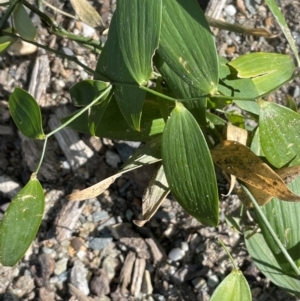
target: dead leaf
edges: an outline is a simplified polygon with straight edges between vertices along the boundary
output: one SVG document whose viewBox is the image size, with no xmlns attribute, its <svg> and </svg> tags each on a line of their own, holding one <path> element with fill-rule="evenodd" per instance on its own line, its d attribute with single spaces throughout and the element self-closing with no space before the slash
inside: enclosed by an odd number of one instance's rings
<svg viewBox="0 0 300 301">
<path fill-rule="evenodd" d="M 137 226 L 142 227 L 156 212 L 164 200 L 170 192 L 163 168 L 162 164 L 157 171 L 156 170 L 147 188 L 143 197 L 142 211 L 143 219 L 141 220 L 135 220 L 133 221 Z"/>
<path fill-rule="evenodd" d="M 229 140 L 236 141 L 244 145 L 246 145 L 248 136 L 248 131 L 246 130 L 233 125 L 230 123 L 228 123 L 226 127 L 226 140 Z"/>
<path fill-rule="evenodd" d="M 224 194 L 221 195 L 224 197 L 228 197 L 230 195 L 234 188 L 236 183 L 236 176 L 232 175 L 230 175 L 231 177 L 230 181 L 230 185 L 228 193 L 224 195 Z"/>
<path fill-rule="evenodd" d="M 85 23 L 92 27 L 102 26 L 103 22 L 101 17 L 91 4 L 86 0 L 70 0 L 73 7 L 80 20 Z"/>
<path fill-rule="evenodd" d="M 292 192 L 285 184 L 278 174 L 274 171 L 247 147 L 235 141 L 226 140 L 217 145 L 211 152 L 212 157 L 215 164 L 224 171 L 234 175 L 241 180 L 259 190 L 259 191 L 282 200 L 293 202 L 300 201 L 300 197 Z"/>
</svg>

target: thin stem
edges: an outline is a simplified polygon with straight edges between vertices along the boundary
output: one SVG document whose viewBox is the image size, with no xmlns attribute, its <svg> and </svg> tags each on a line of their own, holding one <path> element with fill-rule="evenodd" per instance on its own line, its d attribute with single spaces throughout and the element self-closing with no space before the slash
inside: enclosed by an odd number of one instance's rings
<svg viewBox="0 0 300 301">
<path fill-rule="evenodd" d="M 287 251 L 284 247 L 274 231 L 266 217 L 258 204 L 255 199 L 249 191 L 243 184 L 242 186 L 243 188 L 246 193 L 250 199 L 250 200 L 253 204 L 257 212 L 267 228 L 269 232 L 281 251 L 286 259 L 289 263 L 296 274 L 298 276 L 300 275 L 300 271 L 297 266 L 292 259 Z"/>
<path fill-rule="evenodd" d="M 47 143 L 48 139 L 47 135 L 46 138 L 45 138 L 42 152 L 38 166 L 35 172 L 36 175 L 39 171 L 43 161 L 45 154 Z"/>
<path fill-rule="evenodd" d="M 67 121 L 63 124 L 51 132 L 46 135 L 47 139 L 48 138 L 54 134 L 68 125 L 78 117 L 90 108 L 96 103 L 106 94 L 112 89 L 112 87 L 111 85 L 107 87 L 104 92 L 103 92 L 88 105 L 81 110 L 73 116 Z"/>
<path fill-rule="evenodd" d="M 232 256 L 225 245 L 221 239 L 218 239 L 219 242 L 227 254 L 232 263 L 233 266 L 235 270 L 238 270 L 238 268 Z"/>
<path fill-rule="evenodd" d="M 5 3 L 0 3 L 0 6 L 7 6 L 11 3 L 9 2 L 3 2 Z"/>
<path fill-rule="evenodd" d="M 147 92 L 152 93 L 152 94 L 165 99 L 170 101 L 175 102 L 177 101 L 177 99 L 167 96 L 156 91 L 148 88 L 144 86 L 139 86 L 139 88 Z"/>
<path fill-rule="evenodd" d="M 14 9 L 19 2 L 19 0 L 12 0 L 10 3 L 9 7 L 8 7 L 3 16 L 0 20 L 0 32 L 2 31 L 4 26 L 8 19 L 11 15 Z"/>
<path fill-rule="evenodd" d="M 46 1 L 44 0 L 42 0 L 45 5 L 49 7 L 53 10 L 58 12 L 61 13 L 61 14 L 73 19 L 78 20 L 78 18 L 77 17 L 63 11 L 52 5 Z"/>
</svg>

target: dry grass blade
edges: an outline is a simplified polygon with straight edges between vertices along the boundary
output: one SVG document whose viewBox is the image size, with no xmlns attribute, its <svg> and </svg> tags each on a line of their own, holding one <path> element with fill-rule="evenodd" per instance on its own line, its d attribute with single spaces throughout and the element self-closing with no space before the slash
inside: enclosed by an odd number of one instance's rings
<svg viewBox="0 0 300 301">
<path fill-rule="evenodd" d="M 73 7 L 76 13 L 82 22 L 86 23 L 92 27 L 102 26 L 103 22 L 101 17 L 90 3 L 86 0 L 70 0 Z"/>
</svg>

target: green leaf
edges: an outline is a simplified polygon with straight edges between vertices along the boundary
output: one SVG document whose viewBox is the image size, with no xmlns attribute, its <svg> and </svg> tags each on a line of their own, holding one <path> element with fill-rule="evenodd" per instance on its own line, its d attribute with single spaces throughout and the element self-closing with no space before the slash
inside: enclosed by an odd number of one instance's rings
<svg viewBox="0 0 300 301">
<path fill-rule="evenodd" d="M 207 144 L 200 128 L 193 116 L 182 104 L 178 103 L 172 112 L 165 129 L 163 133 L 162 146 L 162 156 L 164 169 L 171 191 L 181 206 L 190 214 L 204 224 L 212 226 L 217 226 L 219 216 L 218 199 L 218 193 L 214 168 Z"/>
<path fill-rule="evenodd" d="M 261 157 L 265 157 L 265 156 L 262 149 L 261 144 L 259 132 L 259 127 L 257 127 L 255 131 L 252 139 L 250 148 L 252 152 L 256 154 L 257 156 Z"/>
<path fill-rule="evenodd" d="M 247 281 L 240 270 L 233 270 L 221 283 L 214 292 L 210 300 L 211 301 L 250 301 L 252 300 L 251 293 L 249 285 Z"/>
<path fill-rule="evenodd" d="M 295 41 L 291 34 L 291 33 L 288 27 L 285 19 L 277 4 L 275 0 L 266 0 L 266 2 L 276 19 L 280 26 L 296 58 L 298 63 L 298 67 L 300 67 L 300 61 L 298 53 L 298 50 L 295 44 Z"/>
<path fill-rule="evenodd" d="M 16 30 L 22 38 L 27 39 L 25 40 L 33 41 L 36 39 L 37 33 L 36 29 L 33 24 L 30 18 L 23 5 L 19 3 L 20 4 L 17 4 L 13 12 L 13 15 L 15 27 Z"/>
<path fill-rule="evenodd" d="M 286 95 L 286 106 L 290 109 L 296 112 L 298 112 L 298 107 L 296 102 L 294 98 L 289 95 Z"/>
<path fill-rule="evenodd" d="M 162 12 L 162 0 L 119 0 L 117 3 L 117 28 L 119 45 L 126 65 L 131 75 L 139 85 L 145 85 L 151 76 L 152 72 L 152 58 L 156 49 L 158 48 L 161 24 Z"/>
<path fill-rule="evenodd" d="M 260 130 L 259 132 L 262 149 L 268 161 L 278 169 L 289 162 L 293 165 L 300 164 L 300 146 L 299 142 L 300 124 L 300 115 L 297 113 L 287 108 L 277 104 L 260 100 L 258 103 L 260 107 L 259 126 Z"/>
<path fill-rule="evenodd" d="M 70 89 L 70 93 L 71 99 L 74 105 L 79 107 L 88 105 L 106 89 L 109 85 L 109 84 L 110 83 L 96 80 L 83 80 L 73 85 Z M 103 99 L 99 101 L 101 102 Z"/>
<path fill-rule="evenodd" d="M 117 83 L 114 90 L 115 96 L 119 105 L 121 112 L 128 124 L 131 128 L 139 131 L 141 128 L 140 122 L 144 100 L 144 92 L 138 90 L 138 85 L 132 87 L 128 87 L 128 84 L 137 84 L 131 75 L 126 65 L 118 41 L 116 12 L 112 19 L 108 36 L 108 39 L 102 51 L 96 67 L 96 71 L 101 74 L 102 74 L 112 81 Z M 94 77 L 97 79 L 103 79 L 99 77 Z"/>
<path fill-rule="evenodd" d="M 146 100 L 143 109 L 143 114 L 141 120 L 141 128 L 140 132 L 133 130 L 124 119 L 114 96 L 113 96 L 106 109 L 105 114 L 103 112 L 103 108 L 97 105 L 92 107 L 91 113 L 96 116 L 102 114 L 103 115 L 95 127 L 92 133 L 96 136 L 122 140 L 135 141 L 146 141 L 151 140 L 154 136 L 162 133 L 165 126 L 165 122 L 161 116 L 157 102 L 150 100 Z M 80 132 L 90 134 L 89 123 L 91 124 L 95 117 L 89 121 L 88 113 L 85 113 L 68 125 L 69 127 Z M 76 113 L 74 113 L 62 119 L 63 124 L 75 114 Z"/>
<path fill-rule="evenodd" d="M 159 49 L 157 51 L 162 60 L 185 82 L 197 90 L 201 90 L 207 93 L 214 94 L 217 92 L 218 76 L 218 58 L 214 38 L 210 31 L 209 26 L 199 5 L 195 0 L 188 1 L 184 0 L 164 0 L 162 12 L 162 22 Z"/>
<path fill-rule="evenodd" d="M 271 201 L 261 208 L 268 220 L 271 226 L 282 243 L 297 266 L 300 268 L 300 254 L 299 250 L 300 246 L 300 228 L 299 219 L 300 203 L 296 202 L 284 202 L 274 198 Z M 286 274 L 295 275 L 292 268 L 283 255 L 277 244 L 269 233 L 264 223 L 260 218 L 258 214 L 256 217 L 266 241 L 273 253 L 279 264 Z M 300 176 L 298 178 L 288 185 L 288 186 L 295 194 L 300 195 Z"/>
<path fill-rule="evenodd" d="M 5 36 L 5 32 L 12 33 L 13 33 L 13 29 L 11 28 L 10 28 L 3 30 L 2 34 L 4 35 L 0 37 L 0 53 L 4 52 L 7 48 L 13 44 L 17 39 L 13 37 L 9 36 Z"/>
<path fill-rule="evenodd" d="M 259 111 L 260 109 L 258 105 L 255 101 L 238 100 L 234 100 L 234 103 L 239 106 L 242 110 L 246 111 L 255 115 L 259 115 Z"/>
<path fill-rule="evenodd" d="M 28 183 L 16 196 L 12 201 L 6 211 L 0 224 L 0 263 L 6 266 L 13 266 L 20 260 L 27 250 L 34 239 L 37 233 L 43 217 L 45 201 L 44 200 L 44 195 L 42 187 L 37 179 L 35 175 L 33 175 Z"/>
<path fill-rule="evenodd" d="M 41 139 L 41 140 L 45 138 L 45 135 L 43 131 L 42 124 L 42 119 L 40 109 L 35 99 L 28 93 L 24 90 L 20 88 L 15 88 L 15 89 L 9 98 L 9 105 L 10 113 L 16 125 L 23 135 L 30 138 Z"/>
<path fill-rule="evenodd" d="M 266 242 L 263 235 L 260 233 L 256 233 L 250 236 L 250 230 L 245 233 L 246 238 L 249 234 L 250 238 L 244 240 L 249 253 L 256 265 L 264 275 L 268 278 L 276 285 L 280 288 L 285 290 L 294 295 L 300 298 L 300 285 L 299 280 L 285 274 L 284 273 Z"/>
<path fill-rule="evenodd" d="M 295 68 L 293 61 L 290 56 L 281 54 L 273 53 L 266 53 L 258 52 L 256 53 L 251 53 L 241 56 L 234 60 L 228 63 L 228 65 L 235 69 L 239 78 L 248 78 L 252 79 L 257 91 L 260 96 L 264 95 L 281 86 L 292 79 Z"/>
</svg>

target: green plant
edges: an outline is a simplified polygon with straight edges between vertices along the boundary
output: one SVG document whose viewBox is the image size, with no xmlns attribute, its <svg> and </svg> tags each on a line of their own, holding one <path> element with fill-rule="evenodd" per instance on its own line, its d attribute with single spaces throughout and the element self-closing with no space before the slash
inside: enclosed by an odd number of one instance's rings
<svg viewBox="0 0 300 301">
<path fill-rule="evenodd" d="M 69 201 L 78 201 L 98 196 L 120 175 L 130 170 L 160 161 L 160 167 L 156 172 L 146 192 L 143 210 L 143 221 L 135 221 L 142 226 L 154 213 L 170 191 L 183 208 L 204 225 L 217 226 L 219 218 L 219 203 L 214 164 L 240 181 L 247 196 L 254 206 L 256 220 L 263 234 L 246 232 L 245 239 L 248 251 L 263 273 L 275 283 L 296 296 L 300 296 L 300 289 L 298 281 L 300 261 L 299 246 L 300 234 L 297 214 L 300 204 L 299 152 L 300 114 L 290 108 L 263 100 L 264 96 L 300 75 L 291 56 L 274 53 L 249 53 L 229 62 L 218 56 L 208 22 L 195 0 L 118 0 L 118 5 L 110 26 L 108 39 L 103 48 L 100 43 L 71 35 L 54 23 L 49 17 L 27 2 L 17 0 L 9 3 L 6 13 L 0 22 L 2 51 L 13 42 L 17 32 L 22 39 L 46 48 L 35 41 L 36 33 L 33 26 L 29 32 L 23 33 L 18 17 L 22 14 L 23 22 L 30 23 L 22 4 L 39 14 L 50 32 L 74 39 L 101 53 L 95 71 L 88 69 L 94 76 L 94 80 L 86 80 L 76 84 L 69 90 L 74 105 L 82 108 L 62 120 L 62 126 L 51 133 L 44 134 L 41 119 L 41 114 L 35 100 L 24 90 L 17 88 L 11 95 L 9 101 L 11 115 L 20 131 L 27 137 L 44 140 L 45 147 L 48 138 L 63 127 L 68 126 L 78 131 L 101 137 L 145 142 L 144 146 L 135 153 L 119 173 L 89 188 L 69 196 Z M 42 218 L 44 202 L 40 185 L 36 177 L 45 153 L 29 183 L 16 197 L 6 212 L 0 226 L 0 262 L 5 265 L 14 265 L 24 254 L 37 232 Z M 300 63 L 294 43 L 283 17 L 274 0 L 267 0 L 268 4 L 278 21 L 293 51 L 298 67 Z M 245 301 L 250 299 L 248 286 L 240 272 L 235 268 L 233 274 L 224 280 L 229 287 L 239 285 Z M 223 111 L 224 107 L 233 102 L 247 113 L 243 116 Z M 4 22 L 13 13 L 16 27 L 3 30 Z M 252 119 L 259 125 L 254 128 L 246 127 L 245 119 Z M 222 294 L 225 300 L 233 300 L 230 291 L 226 297 L 222 286 L 216 294 Z M 228 120 L 221 118 L 212 112 L 224 113 Z M 223 141 L 222 132 L 227 127 L 227 138 Z M 177 19 L 185 26 L 174 26 Z"/>
</svg>

